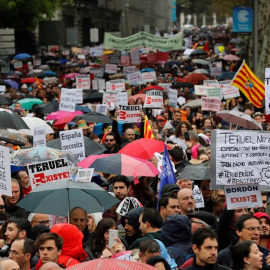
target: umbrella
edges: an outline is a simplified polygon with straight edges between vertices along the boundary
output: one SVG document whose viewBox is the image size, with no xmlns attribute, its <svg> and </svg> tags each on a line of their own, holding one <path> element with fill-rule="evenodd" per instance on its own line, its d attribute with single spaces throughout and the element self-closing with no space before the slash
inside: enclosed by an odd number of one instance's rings
<svg viewBox="0 0 270 270">
<path fill-rule="evenodd" d="M 92 111 L 88 108 L 90 107 L 79 105 L 76 104 L 75 106 L 75 110 L 78 111 L 80 111 L 84 113 L 89 113 Z"/>
<path fill-rule="evenodd" d="M 217 78 L 219 80 L 232 80 L 234 77 L 236 73 L 237 72 L 232 72 L 228 71 L 226 72 L 222 72 L 220 77 L 219 75 Z"/>
<path fill-rule="evenodd" d="M 67 78 L 74 79 L 78 76 L 82 75 L 79 73 L 68 73 L 70 74 L 65 74 L 63 77 L 63 79 Z"/>
<path fill-rule="evenodd" d="M 43 70 L 40 69 L 36 69 L 31 71 L 25 76 L 29 77 L 33 77 L 31 78 L 36 77 L 43 77 L 44 75 L 44 74 Z"/>
<path fill-rule="evenodd" d="M 196 49 L 189 55 L 192 56 L 198 56 L 207 55 L 207 52 L 203 51 L 205 50 L 200 49 Z"/>
<path fill-rule="evenodd" d="M 86 157 L 93 155 L 98 155 L 104 153 L 107 149 L 105 146 L 99 143 L 95 142 L 88 138 L 84 136 L 84 140 L 85 152 Z M 59 137 L 58 139 L 51 140 L 46 143 L 47 147 L 48 147 L 61 150 L 62 149 L 61 145 L 61 141 Z"/>
<path fill-rule="evenodd" d="M 114 74 L 108 77 L 112 80 L 119 79 L 124 79 L 125 77 L 126 76 L 122 73 L 118 73 Z"/>
<path fill-rule="evenodd" d="M 6 97 L 0 95 L 0 105 L 9 105 L 13 103 L 10 98 Z"/>
<path fill-rule="evenodd" d="M 194 59 L 193 58 L 192 63 L 203 65 L 208 65 L 209 67 L 209 61 L 208 61 L 201 59 Z"/>
<path fill-rule="evenodd" d="M 173 61 L 169 61 L 165 63 L 165 66 L 167 66 L 171 67 L 175 65 L 177 65 L 179 68 L 182 64 L 182 62 L 178 60 L 171 60 Z"/>
<path fill-rule="evenodd" d="M 200 107 L 201 107 L 202 100 L 200 99 L 196 99 L 194 100 L 193 100 L 189 102 L 184 105 L 184 108 L 189 107 L 193 108 Z"/>
<path fill-rule="evenodd" d="M 135 95 L 131 96 L 130 95 L 129 100 L 132 99 L 136 102 L 137 99 L 140 98 L 144 101 L 143 102 L 145 101 L 146 94 L 139 94 Z"/>
<path fill-rule="evenodd" d="M 56 77 L 57 75 L 58 74 L 50 70 L 46 70 L 45 72 L 44 70 L 44 75 L 47 76 L 51 76 L 52 78 L 52 76 Z"/>
<path fill-rule="evenodd" d="M 150 68 L 145 68 L 140 71 L 142 72 L 147 72 L 156 71 L 154 69 Z"/>
<path fill-rule="evenodd" d="M 19 87 L 19 84 L 15 81 L 9 79 L 5 79 L 7 80 L 3 80 L 5 81 L 13 88 L 17 89 L 18 91 Z"/>
<path fill-rule="evenodd" d="M 39 70 L 40 69 L 44 71 L 49 70 L 50 69 L 49 65 L 43 65 L 39 66 Z"/>
<path fill-rule="evenodd" d="M 59 83 L 57 82 L 59 81 L 57 77 L 47 77 L 43 79 L 44 84 L 46 85 L 55 83 Z"/>
<path fill-rule="evenodd" d="M 191 73 L 187 75 L 183 78 L 185 82 L 189 82 L 192 83 L 197 84 L 201 81 L 205 80 L 209 80 L 209 79 L 206 75 L 197 73 Z"/>
<path fill-rule="evenodd" d="M 185 82 L 181 82 L 179 83 L 174 84 L 170 87 L 173 88 L 181 88 L 186 87 L 193 88 L 194 86 L 194 84 L 193 83 Z"/>
<path fill-rule="evenodd" d="M 61 65 L 61 62 L 56 60 L 50 60 L 46 62 L 46 64 L 51 66 L 56 65 Z"/>
<path fill-rule="evenodd" d="M 72 112 L 66 111 L 55 111 L 57 112 L 53 112 L 49 114 L 46 118 L 46 120 L 54 120 L 63 118 L 71 116 L 74 116 L 84 114 L 80 111 L 76 111 Z"/>
<path fill-rule="evenodd" d="M 0 79 L 0 85 L 3 85 L 7 87 L 11 87 L 10 83 L 9 83 L 4 80 Z"/>
<path fill-rule="evenodd" d="M 21 60 L 31 58 L 33 57 L 29 54 L 27 53 L 21 53 L 16 55 L 15 55 L 13 59 L 16 60 Z"/>
<path fill-rule="evenodd" d="M 43 104 L 43 101 L 37 98 L 24 98 L 26 99 L 22 99 L 18 101 L 17 102 L 21 104 L 22 108 L 26 110 L 32 110 L 33 105 L 38 104 Z"/>
<path fill-rule="evenodd" d="M 95 183 L 80 183 L 67 180 L 56 180 L 58 181 L 48 182 L 38 186 L 28 194 L 25 198 L 20 201 L 17 205 L 31 212 L 64 216 L 68 215 L 71 209 L 77 206 L 79 206 L 86 210 L 87 213 L 104 212 L 120 201 Z"/>
<path fill-rule="evenodd" d="M 107 259 L 101 258 L 103 259 L 97 259 L 86 262 L 69 267 L 70 270 L 85 270 L 94 269 L 119 270 L 155 270 L 157 269 L 152 266 L 147 264 L 136 262 L 125 260 L 112 259 Z"/>
<path fill-rule="evenodd" d="M 8 131 L 9 130 L 0 129 L 0 140 L 3 141 L 14 144 L 15 145 L 24 146 L 26 142 L 26 138 L 19 134 L 15 134 Z"/>
<path fill-rule="evenodd" d="M 240 60 L 239 57 L 236 56 L 232 54 L 229 54 L 223 57 L 223 59 L 227 61 L 236 61 Z"/>
<path fill-rule="evenodd" d="M 100 158 L 106 157 L 111 155 L 113 154 L 102 154 L 98 155 L 92 155 L 87 157 L 78 163 L 77 166 L 83 168 L 89 168 L 93 162 Z"/>
<path fill-rule="evenodd" d="M 92 113 L 88 113 L 81 115 L 77 115 L 74 119 L 74 121 L 77 121 L 81 119 L 85 120 L 88 123 L 112 123 L 112 119 L 110 117 L 99 113 L 91 112 Z"/>
<path fill-rule="evenodd" d="M 143 159 L 151 159 L 154 155 L 155 151 L 156 152 L 160 153 L 164 151 L 164 142 L 158 141 L 151 139 L 141 138 L 143 139 L 136 140 L 128 144 L 121 149 L 118 153 L 124 154 Z"/>
<path fill-rule="evenodd" d="M 118 153 L 98 159 L 91 164 L 90 167 L 95 169 L 95 171 L 101 172 L 118 175 L 133 176 L 136 172 L 136 175 L 140 176 L 144 176 L 155 177 L 159 172 L 157 168 L 149 161 L 131 156 L 124 154 Z"/>
<path fill-rule="evenodd" d="M 43 119 L 36 117 L 22 117 L 23 120 L 27 125 L 30 129 L 33 134 L 34 132 L 35 127 L 46 126 L 46 134 L 50 134 L 54 133 L 54 131 L 51 127 L 51 126 L 46 123 Z"/>
<path fill-rule="evenodd" d="M 218 116 L 222 118 L 223 120 L 244 128 L 250 130 L 254 129 L 258 129 L 262 130 L 262 127 L 260 123 L 251 118 L 251 116 L 245 113 L 239 111 L 233 110 L 223 110 L 216 114 Z"/>
<path fill-rule="evenodd" d="M 68 162 L 70 166 L 76 165 L 78 162 L 77 158 L 71 152 L 67 151 L 54 149 L 52 148 L 39 146 L 39 147 L 30 148 L 26 149 L 22 149 L 14 152 L 11 157 L 11 161 L 12 165 L 23 166 L 27 166 L 28 164 L 40 162 L 62 158 L 67 158 Z"/>
<path fill-rule="evenodd" d="M 47 102 L 49 103 L 45 103 L 37 106 L 36 109 L 39 113 L 44 114 L 54 112 L 58 110 L 59 106 L 60 105 L 56 102 Z"/>
<path fill-rule="evenodd" d="M 21 80 L 21 84 L 25 84 L 23 83 L 27 84 L 27 83 L 31 84 L 37 82 L 39 80 L 40 83 L 43 83 L 43 80 L 42 79 L 32 78 L 28 77 L 30 78 L 25 78 Z"/>
<path fill-rule="evenodd" d="M 201 74 L 209 75 L 209 71 L 208 71 L 205 69 L 196 69 L 192 72 L 194 73 Z"/>
<path fill-rule="evenodd" d="M 90 103 L 95 102 L 102 101 L 103 97 L 103 93 L 96 90 L 90 90 L 92 91 L 86 90 L 86 92 L 84 96 L 83 95 L 83 100 L 84 104 L 86 102 L 92 102 Z"/>
<path fill-rule="evenodd" d="M 155 90 L 164 90 L 164 88 L 160 86 L 154 85 L 153 86 L 149 86 L 139 91 L 139 94 L 142 94 L 148 92 L 146 91 Z"/>
<path fill-rule="evenodd" d="M 180 175 L 179 178 L 181 179 L 188 180 L 186 179 L 193 180 L 210 180 L 210 169 L 209 162 L 205 162 L 197 165 L 194 165 L 186 166 L 183 171 L 178 175 Z"/>
<path fill-rule="evenodd" d="M 8 66 L 7 62 L 6 62 L 2 59 L 0 59 L 0 67 L 7 67 Z"/>
<path fill-rule="evenodd" d="M 17 130 L 24 129 L 28 129 L 29 131 L 29 127 L 27 125 L 16 112 L 13 111 L 8 109 L 0 108 L 0 128 L 7 128 Z"/>
</svg>

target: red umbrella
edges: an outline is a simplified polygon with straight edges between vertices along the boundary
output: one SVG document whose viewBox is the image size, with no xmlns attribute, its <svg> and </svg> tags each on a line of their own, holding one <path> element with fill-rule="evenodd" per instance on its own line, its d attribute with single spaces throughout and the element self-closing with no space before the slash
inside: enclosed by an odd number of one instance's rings
<svg viewBox="0 0 270 270">
<path fill-rule="evenodd" d="M 70 74 L 66 74 L 62 77 L 63 79 L 68 78 L 72 79 L 77 78 L 75 77 L 82 75 L 79 73 L 68 73 Z"/>
<path fill-rule="evenodd" d="M 159 141 L 151 139 L 141 138 L 143 139 L 136 140 L 131 143 L 128 144 L 119 151 L 118 153 L 126 154 L 135 157 L 143 159 L 151 159 L 154 155 L 155 151 L 160 153 L 164 151 L 164 142 Z"/>
<path fill-rule="evenodd" d="M 192 83 L 197 84 L 201 81 L 205 80 L 209 80 L 209 76 L 208 78 L 206 75 L 198 73 L 193 73 L 186 75 L 184 78 L 184 82 L 188 82 Z"/>
<path fill-rule="evenodd" d="M 32 78 L 25 78 L 21 80 L 21 84 L 27 83 L 25 84 L 30 83 L 31 84 L 36 82 L 38 79 L 40 83 L 43 83 L 43 80 L 42 79 Z"/>
<path fill-rule="evenodd" d="M 74 119 L 74 115 L 73 115 L 63 118 L 58 119 L 53 125 L 54 126 L 58 127 L 57 128 L 62 130 L 63 128 L 64 130 L 65 125 L 69 122 L 70 122 Z"/>
<path fill-rule="evenodd" d="M 141 90 L 140 90 L 139 94 L 146 93 L 147 91 L 154 90 L 164 90 L 164 88 L 159 86 L 153 85 L 155 86 L 149 86 Z"/>
<path fill-rule="evenodd" d="M 155 270 L 157 269 L 152 266 L 147 264 L 136 262 L 126 260 L 112 259 L 107 259 L 103 258 L 101 259 L 97 259 L 89 261 L 69 267 L 70 270 L 84 270 L 95 269 L 114 270 Z"/>
<path fill-rule="evenodd" d="M 145 101 L 146 94 L 139 94 L 135 95 L 131 96 L 130 95 L 129 100 L 132 99 L 136 102 L 137 99 L 140 98 L 144 101 L 143 102 Z"/>
</svg>

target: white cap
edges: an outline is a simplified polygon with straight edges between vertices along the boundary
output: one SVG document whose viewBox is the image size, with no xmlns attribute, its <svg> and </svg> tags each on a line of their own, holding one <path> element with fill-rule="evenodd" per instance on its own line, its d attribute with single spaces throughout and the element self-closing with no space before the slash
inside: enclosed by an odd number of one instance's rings
<svg viewBox="0 0 270 270">
<path fill-rule="evenodd" d="M 25 84 L 23 84 L 21 88 L 25 89 L 29 87 Z"/>
</svg>

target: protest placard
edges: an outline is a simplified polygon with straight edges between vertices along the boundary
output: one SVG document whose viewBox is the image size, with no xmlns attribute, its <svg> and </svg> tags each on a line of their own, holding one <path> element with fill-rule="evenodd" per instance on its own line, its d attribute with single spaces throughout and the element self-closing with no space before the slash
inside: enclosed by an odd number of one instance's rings
<svg viewBox="0 0 270 270">
<path fill-rule="evenodd" d="M 0 92 L 4 93 L 5 91 L 6 93 L 6 86 L 4 85 L 0 85 Z"/>
<path fill-rule="evenodd" d="M 83 102 L 83 89 L 76 89 L 72 88 L 74 91 L 76 98 L 75 103 L 78 104 L 82 104 Z"/>
<path fill-rule="evenodd" d="M 222 71 L 222 62 L 220 61 L 215 61 L 217 62 L 212 62 L 210 67 L 211 75 L 212 76 L 220 76 Z"/>
<path fill-rule="evenodd" d="M 232 81 L 231 80 L 227 80 L 225 81 L 219 81 L 219 84 L 221 88 L 224 99 L 229 99 L 237 97 L 241 96 L 238 88 L 232 85 L 231 84 Z"/>
<path fill-rule="evenodd" d="M 98 84 L 98 80 L 94 80 L 96 79 L 92 80 L 92 89 L 94 90 L 98 90 L 99 89 Z"/>
<path fill-rule="evenodd" d="M 137 71 L 137 70 L 136 66 L 127 66 L 123 68 L 124 75 L 127 76 L 127 74 L 133 73 Z"/>
<path fill-rule="evenodd" d="M 265 114 L 268 115 L 270 114 L 270 68 L 266 68 L 265 71 Z"/>
<path fill-rule="evenodd" d="M 143 82 L 148 83 L 146 82 L 151 82 L 156 81 L 156 73 L 155 71 L 151 71 L 149 72 L 145 72 L 141 73 L 142 79 Z"/>
<path fill-rule="evenodd" d="M 130 59 L 129 55 L 122 55 L 121 58 L 120 66 L 125 66 L 126 67 L 130 65 Z"/>
<path fill-rule="evenodd" d="M 98 75 L 103 76 L 104 70 L 103 68 L 97 68 L 91 67 L 89 70 L 90 73 L 96 75 L 94 76 Z"/>
<path fill-rule="evenodd" d="M 170 106 L 177 107 L 177 99 L 178 91 L 174 89 L 169 89 L 169 93 L 168 97 L 169 97 Z"/>
<path fill-rule="evenodd" d="M 141 122 L 141 118 L 140 111 L 142 108 L 142 106 L 140 105 L 128 105 L 126 106 L 122 105 L 118 105 L 119 113 L 119 114 L 117 117 L 117 121 L 122 121 L 128 123 L 134 123 Z"/>
<path fill-rule="evenodd" d="M 177 100 L 177 102 L 178 102 L 180 106 L 186 103 L 186 99 L 184 97 L 180 96 Z"/>
<path fill-rule="evenodd" d="M 123 79 L 118 79 L 116 80 L 111 80 L 106 83 L 106 92 L 111 93 L 109 92 L 113 93 L 118 92 L 125 91 L 125 80 Z"/>
<path fill-rule="evenodd" d="M 120 64 L 121 60 L 121 55 L 115 54 L 111 54 L 113 55 L 109 55 L 109 64 L 116 64 L 116 65 Z"/>
<path fill-rule="evenodd" d="M 15 69 L 20 68 L 24 67 L 23 66 L 23 65 L 22 61 L 15 61 L 14 64 L 13 64 Z"/>
<path fill-rule="evenodd" d="M 41 162 L 30 164 L 27 165 L 28 172 L 31 184 L 32 189 L 36 188 L 40 184 L 49 182 L 54 181 L 68 179 L 66 180 L 71 180 L 70 168 L 69 166 L 66 158 L 60 158 L 62 159 L 58 159 Z"/>
<path fill-rule="evenodd" d="M 113 64 L 106 64 L 105 69 L 105 73 L 112 74 L 118 73 L 117 72 L 117 65 Z"/>
<path fill-rule="evenodd" d="M 193 197 L 195 201 L 196 207 L 197 208 L 203 208 L 205 207 L 204 200 L 203 196 L 201 191 L 197 185 L 194 185 L 193 192 Z"/>
<path fill-rule="evenodd" d="M 208 87 L 207 92 L 207 97 L 217 97 L 221 99 L 222 99 L 222 95 L 221 88 L 219 87 Z"/>
<path fill-rule="evenodd" d="M 35 127 L 34 126 L 33 147 L 44 146 L 45 148 L 46 144 L 46 127 L 44 124 L 43 126 Z"/>
<path fill-rule="evenodd" d="M 144 104 L 144 108 L 163 108 L 163 95 L 162 91 L 158 90 L 151 90 L 146 93 L 145 103 Z"/>
<path fill-rule="evenodd" d="M 127 92 L 118 92 L 118 104 L 124 105 L 128 105 L 128 97 Z"/>
<path fill-rule="evenodd" d="M 98 85 L 99 89 L 105 90 L 104 89 L 106 88 L 105 83 L 105 79 L 99 79 L 98 81 Z"/>
<path fill-rule="evenodd" d="M 131 86 L 132 85 L 140 84 L 144 83 L 142 81 L 141 72 L 139 71 L 135 72 L 132 73 L 128 74 L 127 73 L 127 78 Z"/>
<path fill-rule="evenodd" d="M 62 150 L 64 150 L 72 152 L 75 156 L 77 158 L 81 161 L 82 160 L 85 158 L 85 148 L 84 143 L 83 130 L 81 129 L 77 129 L 75 130 L 61 131 L 60 134 L 61 143 L 62 147 Z"/>
<path fill-rule="evenodd" d="M 102 56 L 103 54 L 104 49 L 100 47 L 94 47 L 90 48 L 90 56 L 93 57 Z"/>
<path fill-rule="evenodd" d="M 207 92 L 208 86 L 199 85 L 195 85 L 195 95 L 202 96 L 207 96 Z"/>
<path fill-rule="evenodd" d="M 203 82 L 204 86 L 211 86 L 214 87 L 212 86 L 219 87 L 219 84 L 217 80 L 204 80 Z"/>
<path fill-rule="evenodd" d="M 76 88 L 83 89 L 90 89 L 91 85 L 90 80 L 90 76 L 88 75 L 79 75 L 77 76 L 76 77 Z"/>
<path fill-rule="evenodd" d="M 211 147 L 211 182 L 216 185 L 221 186 L 227 185 L 248 184 L 259 183 L 264 189 L 270 185 L 270 133 L 268 132 L 248 130 L 235 131 L 227 130 L 212 130 L 211 137 L 212 142 Z"/>
<path fill-rule="evenodd" d="M 84 60 L 85 59 L 85 55 L 83 54 L 78 54 L 77 58 L 78 56 L 78 59 Z"/>
<path fill-rule="evenodd" d="M 126 197 L 119 205 L 116 210 L 116 213 L 121 214 L 119 215 L 123 216 L 128 212 L 134 208 L 138 207 L 142 207 L 142 205 L 137 198 L 131 197 Z"/>
<path fill-rule="evenodd" d="M 108 107 L 106 104 L 97 104 L 96 107 L 96 112 L 99 113 L 104 114 L 102 115 L 107 115 Z"/>
<path fill-rule="evenodd" d="M 75 182 L 91 182 L 94 170 L 94 168 L 88 168 L 86 169 L 79 169 L 76 176 Z"/>
<path fill-rule="evenodd" d="M 224 187 L 227 205 L 227 210 L 232 210 L 242 208 L 253 208 L 262 207 L 263 205 L 262 201 L 260 188 L 258 184 L 251 184 L 247 185 L 242 185 L 226 186 Z"/>
<path fill-rule="evenodd" d="M 0 146 L 0 194 L 6 195 L 8 196 L 12 196 L 11 178 L 10 161 L 10 150 L 8 147 Z"/>
<path fill-rule="evenodd" d="M 204 111 L 213 111 L 217 112 L 221 110 L 220 109 L 221 99 L 220 98 L 210 97 L 202 97 L 202 102 L 201 109 Z"/>
<path fill-rule="evenodd" d="M 62 53 L 62 55 L 69 55 L 70 54 L 70 50 L 63 50 Z"/>
<path fill-rule="evenodd" d="M 118 94 L 116 93 L 103 93 L 103 102 L 102 102 L 103 104 L 114 103 L 116 105 L 118 102 Z"/>
<path fill-rule="evenodd" d="M 10 71 L 10 67 L 9 66 L 7 67 L 1 67 L 1 73 L 9 73 Z"/>
<path fill-rule="evenodd" d="M 34 66 L 40 66 L 41 64 L 41 59 L 35 59 L 34 62 Z"/>
<path fill-rule="evenodd" d="M 133 51 L 135 52 L 130 52 L 131 64 L 134 65 L 140 65 L 140 56 L 138 51 Z"/>
<path fill-rule="evenodd" d="M 75 110 L 76 100 L 76 96 L 73 89 L 62 88 L 61 91 L 61 95 L 60 99 L 59 110 L 68 111 L 74 112 Z"/>
</svg>

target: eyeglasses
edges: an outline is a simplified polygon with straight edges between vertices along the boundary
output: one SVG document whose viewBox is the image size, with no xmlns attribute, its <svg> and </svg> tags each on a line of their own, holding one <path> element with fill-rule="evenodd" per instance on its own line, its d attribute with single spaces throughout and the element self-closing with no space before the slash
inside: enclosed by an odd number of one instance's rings
<svg viewBox="0 0 270 270">
<path fill-rule="evenodd" d="M 104 141 L 109 142 L 113 142 L 115 140 L 113 139 L 107 139 Z"/>
<path fill-rule="evenodd" d="M 20 253 L 14 250 L 10 250 L 8 253 L 8 254 L 17 255 L 24 255 L 24 253 Z"/>
<path fill-rule="evenodd" d="M 45 224 L 49 224 L 50 220 L 38 221 L 34 221 L 36 220 L 32 221 L 43 225 Z"/>
<path fill-rule="evenodd" d="M 246 229 L 250 231 L 256 231 L 254 230 L 261 231 L 261 228 L 259 227 L 247 227 L 249 228 L 244 228 L 242 229 Z"/>
</svg>

